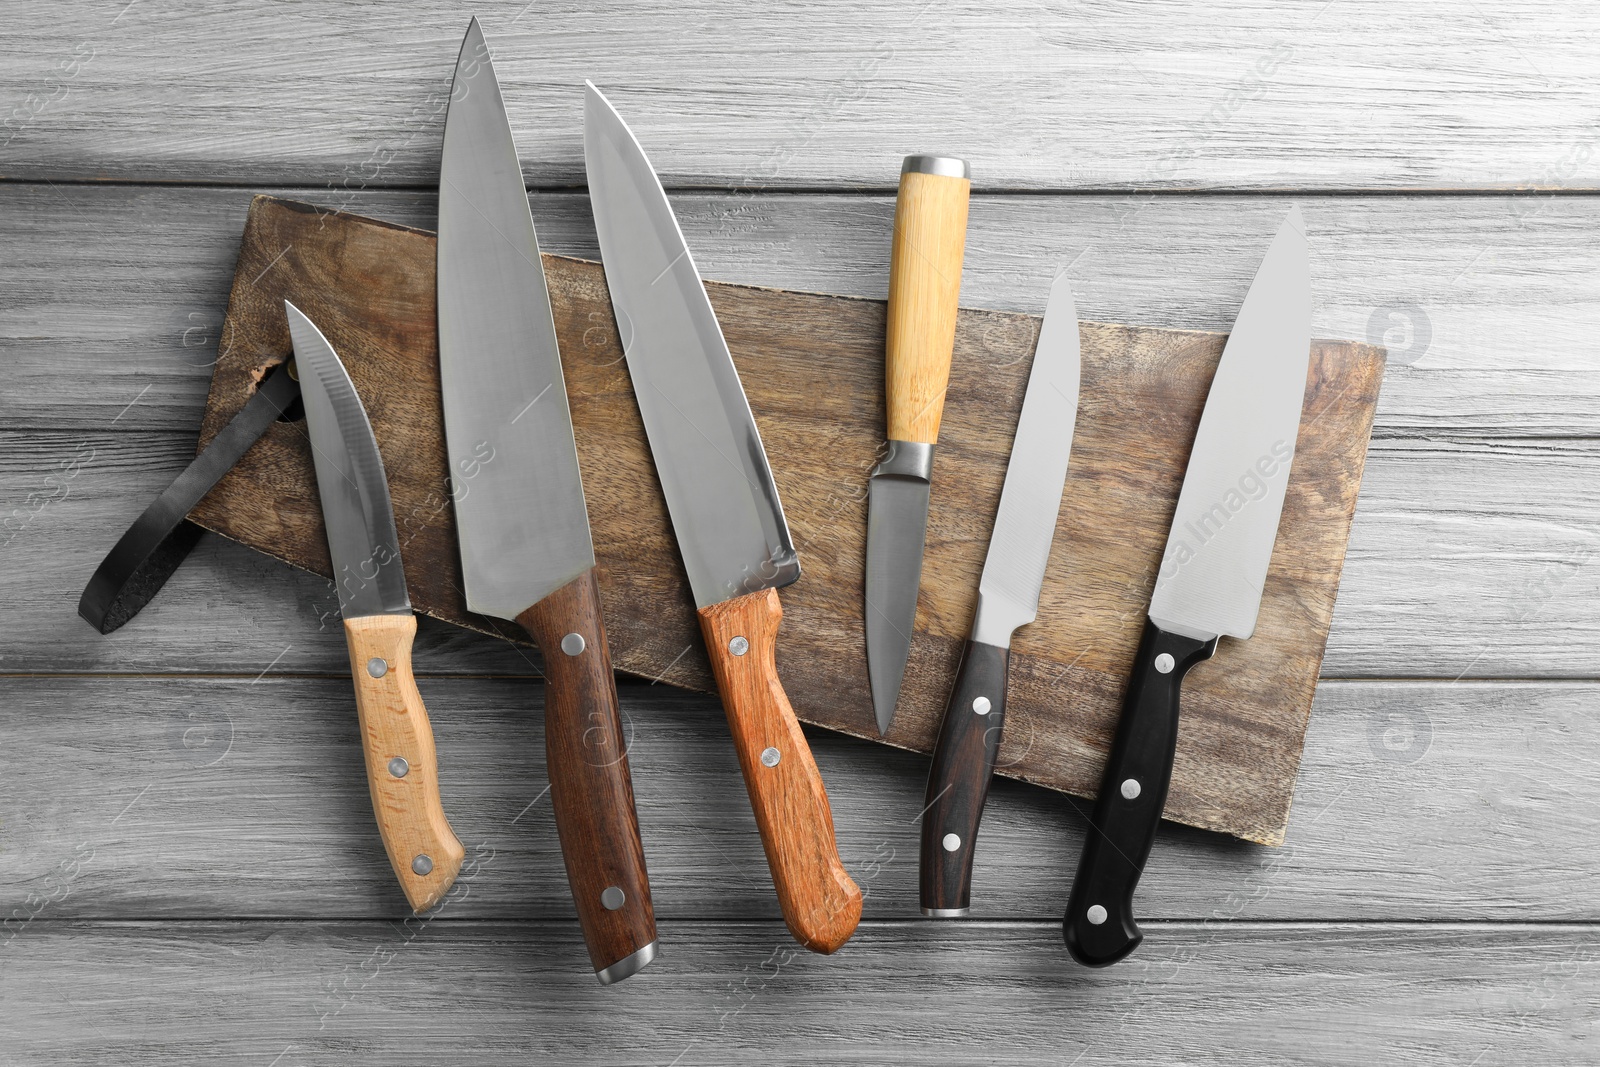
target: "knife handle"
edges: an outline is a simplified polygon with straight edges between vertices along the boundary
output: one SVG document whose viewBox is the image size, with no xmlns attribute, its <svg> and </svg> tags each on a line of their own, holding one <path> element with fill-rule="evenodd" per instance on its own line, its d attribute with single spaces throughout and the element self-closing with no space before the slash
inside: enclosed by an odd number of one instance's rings
<svg viewBox="0 0 1600 1067">
<path fill-rule="evenodd" d="M 1073 957 L 1087 966 L 1105 966 L 1121 960 L 1137 947 L 1143 936 L 1132 915 L 1132 898 L 1154 840 L 1170 784 L 1179 725 L 1179 699 L 1182 680 L 1190 668 L 1215 654 L 1217 638 L 1203 641 L 1163 630 L 1147 619 L 1110 755 L 1097 797 L 1063 923 L 1065 941 Z"/>
<path fill-rule="evenodd" d="M 907 156 L 901 175 L 894 218 L 887 311 L 886 353 L 887 439 L 894 441 L 936 443 L 951 365 L 969 204 L 970 183 L 964 161 L 934 156 Z"/>
<path fill-rule="evenodd" d="M 413 910 L 419 914 L 438 903 L 453 884 L 464 859 L 464 850 L 448 823 L 440 797 L 435 745 L 428 716 L 413 676 L 410 656 L 417 625 L 414 614 L 356 617 L 344 621 L 370 793 L 377 824 L 391 865 Z"/>
<path fill-rule="evenodd" d="M 765 589 L 700 609 L 699 620 L 785 922 L 793 937 L 807 949 L 828 955 L 842 946 L 854 932 L 862 912 L 862 894 L 839 860 L 830 805 L 819 771 L 778 676 L 775 663 L 775 641 L 783 613 L 776 590 Z"/>
<path fill-rule="evenodd" d="M 968 914 L 975 842 L 1001 739 L 1008 675 L 1009 649 L 968 640 L 942 721 L 930 771 L 921 826 L 920 895 L 922 914 L 931 917 L 953 917 Z"/>
<path fill-rule="evenodd" d="M 654 958 L 657 933 L 616 690 L 594 569 L 589 570 L 523 612 L 516 620 L 540 647 L 544 663 L 547 761 L 554 816 L 571 889 L 591 961 L 603 985 L 634 975 Z"/>
</svg>

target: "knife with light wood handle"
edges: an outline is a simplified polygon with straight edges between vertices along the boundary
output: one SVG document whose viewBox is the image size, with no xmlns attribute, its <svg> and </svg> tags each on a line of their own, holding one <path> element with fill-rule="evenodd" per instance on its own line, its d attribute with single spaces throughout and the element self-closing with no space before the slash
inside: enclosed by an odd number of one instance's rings
<svg viewBox="0 0 1600 1067">
<path fill-rule="evenodd" d="M 376 820 L 392 867 L 413 910 L 421 912 L 437 904 L 456 879 L 465 852 L 452 831 L 442 807 L 431 726 L 411 671 L 411 651 L 416 622 L 408 597 L 382 459 L 364 409 L 344 366 L 319 329 L 292 304 L 286 304 L 323 514 L 354 681 L 368 783 Z"/>
<path fill-rule="evenodd" d="M 924 553 L 933 459 L 951 367 L 968 212 L 970 173 L 964 160 L 915 154 L 903 161 L 893 229 L 886 329 L 887 452 L 868 480 L 869 519 L 865 571 L 865 629 L 869 679 L 879 735 L 886 734 L 893 718 L 910 649 Z"/>
<path fill-rule="evenodd" d="M 775 649 L 781 614 L 777 590 L 799 579 L 800 565 L 756 425 L 723 335 L 668 200 L 641 147 L 608 101 L 590 84 L 585 104 L 585 158 L 603 264 L 629 372 L 785 922 L 794 938 L 810 950 L 829 954 L 843 945 L 859 923 L 863 897 L 839 859 L 828 797 L 812 754 L 778 678 Z"/>
</svg>

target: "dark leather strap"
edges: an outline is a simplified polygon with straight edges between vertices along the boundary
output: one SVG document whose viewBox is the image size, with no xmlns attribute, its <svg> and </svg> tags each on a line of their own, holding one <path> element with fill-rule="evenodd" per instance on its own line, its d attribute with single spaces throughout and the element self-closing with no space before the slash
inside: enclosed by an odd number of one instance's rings
<svg viewBox="0 0 1600 1067">
<path fill-rule="evenodd" d="M 271 371 L 244 407 L 164 492 L 157 497 L 127 531 L 101 563 L 80 597 L 79 615 L 103 634 L 111 633 L 137 614 L 156 594 L 194 546 L 203 530 L 185 518 L 192 508 L 229 471 L 274 421 L 286 414 L 299 400 L 300 388 L 284 363 Z"/>
</svg>

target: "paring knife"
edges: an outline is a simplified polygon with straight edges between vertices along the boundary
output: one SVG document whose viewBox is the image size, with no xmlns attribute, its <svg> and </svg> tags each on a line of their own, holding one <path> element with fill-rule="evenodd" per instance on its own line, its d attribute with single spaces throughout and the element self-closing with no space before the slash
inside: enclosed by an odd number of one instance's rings
<svg viewBox="0 0 1600 1067">
<path fill-rule="evenodd" d="M 894 715 L 911 644 L 924 551 L 933 458 L 951 366 L 970 192 L 970 171 L 964 160 L 915 154 L 903 162 L 894 220 L 886 329 L 887 453 L 869 478 L 869 518 L 865 572 L 865 633 L 870 684 L 879 734 L 886 734 Z"/>
<path fill-rule="evenodd" d="M 829 954 L 844 944 L 859 923 L 863 897 L 838 858 L 831 809 L 817 767 L 776 672 L 775 641 L 782 613 L 776 590 L 797 580 L 801 569 L 755 423 L 716 317 L 660 182 L 635 138 L 607 100 L 590 83 L 585 103 L 585 155 L 590 192 L 608 287 L 629 372 L 786 924 L 794 937 L 810 950 Z"/>
<path fill-rule="evenodd" d="M 922 819 L 920 862 L 920 896 L 923 915 L 946 918 L 968 914 L 976 837 L 1001 738 L 1005 712 L 1010 645 L 1014 631 L 1035 619 L 1062 498 L 1078 406 L 1080 371 L 1079 325 L 1069 279 L 1064 273 L 1054 280 L 1038 339 L 979 588 L 975 617 L 945 712 L 932 763 Z"/>
<path fill-rule="evenodd" d="M 391 865 L 413 909 L 420 913 L 437 903 L 456 880 L 465 852 L 451 829 L 441 803 L 432 730 L 411 670 L 411 650 L 417 624 L 408 597 L 383 463 L 364 408 L 341 361 L 320 331 L 301 311 L 285 303 L 353 677 L 369 788 L 375 816 Z"/>
<path fill-rule="evenodd" d="M 1126 957 L 1143 939 L 1132 913 L 1132 897 L 1152 846 L 1170 783 L 1178 731 L 1180 685 L 1189 668 L 1215 654 L 1220 635 L 1248 639 L 1254 631 L 1297 440 L 1310 356 L 1310 292 L 1308 246 L 1300 213 L 1294 207 L 1279 228 L 1255 276 L 1225 346 L 1199 423 L 1115 737 L 1096 801 L 1064 920 L 1064 938 L 1073 956 L 1085 965 L 1104 966 Z"/>
<path fill-rule="evenodd" d="M 552 310 L 516 147 L 483 33 L 474 18 L 462 44 L 447 114 L 439 195 L 437 282 L 440 363 L 448 454 L 467 605 L 474 612 L 516 622 L 535 640 L 543 656 L 546 685 L 545 731 L 552 806 L 571 888 L 593 966 L 603 985 L 629 977 L 651 962 L 657 950 L 652 901 L 596 578 L 595 560 Z"/>
</svg>

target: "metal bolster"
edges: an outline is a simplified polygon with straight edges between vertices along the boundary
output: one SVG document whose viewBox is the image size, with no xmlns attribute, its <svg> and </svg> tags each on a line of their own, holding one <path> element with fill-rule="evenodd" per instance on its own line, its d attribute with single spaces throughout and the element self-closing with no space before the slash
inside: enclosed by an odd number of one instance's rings
<svg viewBox="0 0 1600 1067">
<path fill-rule="evenodd" d="M 970 635 L 970 641 L 1002 648 L 1010 648 L 1013 633 L 1024 621 L 1027 612 L 1003 597 L 988 598 L 982 593 L 981 586 Z"/>
<path fill-rule="evenodd" d="M 932 908 L 922 907 L 921 912 L 925 917 L 934 918 L 948 918 L 963 917 L 970 914 L 970 908 Z"/>
<path fill-rule="evenodd" d="M 596 972 L 596 976 L 602 985 L 609 985 L 627 978 L 637 973 L 656 958 L 658 942 L 653 941 L 606 968 Z"/>
<path fill-rule="evenodd" d="M 889 440 L 887 456 L 873 469 L 872 476 L 887 475 L 913 478 L 930 482 L 935 444 L 930 443 Z"/>
<path fill-rule="evenodd" d="M 902 167 L 902 174 L 913 173 L 921 173 L 961 178 L 970 180 L 970 168 L 966 161 L 958 158 L 924 154 L 905 156 Z"/>
</svg>

